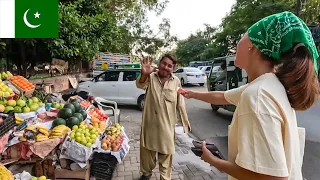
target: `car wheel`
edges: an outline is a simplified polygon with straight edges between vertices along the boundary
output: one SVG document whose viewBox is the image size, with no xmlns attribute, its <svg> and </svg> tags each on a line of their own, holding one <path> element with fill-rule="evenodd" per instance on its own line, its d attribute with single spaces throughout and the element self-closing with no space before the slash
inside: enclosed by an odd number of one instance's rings
<svg viewBox="0 0 320 180">
<path fill-rule="evenodd" d="M 201 83 L 198 85 L 203 86 L 204 86 L 204 83 Z"/>
<path fill-rule="evenodd" d="M 181 84 L 182 86 L 185 85 L 184 80 L 185 79 L 181 78 Z"/>
<path fill-rule="evenodd" d="M 212 110 L 216 112 L 217 111 L 219 110 L 219 107 L 215 105 L 211 104 L 211 106 Z"/>
<path fill-rule="evenodd" d="M 142 111 L 144 107 L 145 101 L 145 95 L 141 95 L 138 99 L 138 106 L 139 110 L 141 110 Z"/>
</svg>

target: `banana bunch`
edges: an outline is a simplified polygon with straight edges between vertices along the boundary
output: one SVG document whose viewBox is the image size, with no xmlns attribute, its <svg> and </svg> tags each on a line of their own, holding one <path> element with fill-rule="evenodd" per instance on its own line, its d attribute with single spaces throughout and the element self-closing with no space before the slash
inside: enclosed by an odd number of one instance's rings
<svg viewBox="0 0 320 180">
<path fill-rule="evenodd" d="M 19 139 L 19 140 L 23 142 L 27 141 L 27 140 L 24 136 L 20 136 Z"/>
<path fill-rule="evenodd" d="M 63 136 L 69 132 L 70 131 L 72 130 L 68 127 L 64 125 L 59 125 L 55 127 L 51 130 L 51 132 L 49 138 L 52 139 L 57 138 Z"/>
<path fill-rule="evenodd" d="M 44 141 L 49 139 L 49 137 L 41 133 L 39 133 L 36 137 L 35 139 L 37 143 L 38 142 Z"/>
<path fill-rule="evenodd" d="M 29 126 L 24 130 L 27 131 L 36 131 L 37 130 L 37 126 Z"/>
<path fill-rule="evenodd" d="M 15 117 L 16 124 L 20 125 L 21 124 L 25 121 L 21 118 L 16 116 Z"/>
<path fill-rule="evenodd" d="M 14 178 L 12 174 L 4 165 L 0 163 L 0 180 L 14 180 Z"/>
<path fill-rule="evenodd" d="M 109 127 L 108 127 L 106 131 L 107 133 L 107 135 L 114 136 L 118 136 L 121 132 L 121 125 L 117 124 L 114 125 Z"/>
<path fill-rule="evenodd" d="M 49 139 L 48 136 L 49 136 L 49 132 L 48 128 L 38 125 L 34 125 L 36 126 L 28 126 L 25 130 L 24 135 L 19 138 L 20 141 L 32 140 L 31 139 L 36 141 L 39 142 Z"/>
<path fill-rule="evenodd" d="M 43 126 L 36 126 L 36 128 L 40 135 L 41 134 L 42 134 L 48 137 L 49 136 L 49 132 L 48 128 L 47 128 Z"/>
<path fill-rule="evenodd" d="M 49 139 L 49 132 L 48 128 L 47 128 L 43 126 L 36 126 L 36 130 L 38 131 L 38 134 L 37 134 L 35 139 L 37 143 L 38 142 L 44 141 Z"/>
</svg>

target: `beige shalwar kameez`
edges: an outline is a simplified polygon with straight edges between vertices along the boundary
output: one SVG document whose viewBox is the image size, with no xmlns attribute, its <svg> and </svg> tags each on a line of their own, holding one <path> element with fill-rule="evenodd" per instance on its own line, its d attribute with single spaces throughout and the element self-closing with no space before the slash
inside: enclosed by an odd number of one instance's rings
<svg viewBox="0 0 320 180">
<path fill-rule="evenodd" d="M 152 174 L 152 170 L 156 167 L 156 154 L 158 154 L 159 167 L 161 179 L 164 180 L 171 180 L 171 174 L 172 156 L 175 151 L 175 126 L 177 122 L 177 116 L 181 121 L 185 132 L 188 132 L 191 128 L 188 120 L 183 96 L 177 93 L 177 88 L 181 86 L 178 78 L 172 74 L 170 79 L 162 85 L 157 73 L 153 72 L 143 84 L 139 82 L 141 76 L 137 78 L 136 85 L 138 88 L 147 90 L 146 92 L 140 139 L 141 146 L 140 155 L 140 168 L 143 175 L 148 176 Z"/>
</svg>

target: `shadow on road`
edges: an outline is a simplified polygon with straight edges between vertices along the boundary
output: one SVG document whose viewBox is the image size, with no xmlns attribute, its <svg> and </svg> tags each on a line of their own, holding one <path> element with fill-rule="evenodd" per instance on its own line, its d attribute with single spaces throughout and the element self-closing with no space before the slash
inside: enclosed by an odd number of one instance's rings
<svg viewBox="0 0 320 180">
<path fill-rule="evenodd" d="M 118 105 L 118 107 L 121 111 L 121 109 L 133 110 L 137 110 L 139 112 L 143 112 L 141 111 L 140 111 L 136 105 Z"/>
<path fill-rule="evenodd" d="M 217 116 L 218 117 L 223 119 L 224 120 L 229 121 L 231 122 L 233 117 L 233 113 L 227 111 L 222 109 L 219 109 L 217 112 L 213 111 L 212 110 L 213 115 Z"/>
</svg>

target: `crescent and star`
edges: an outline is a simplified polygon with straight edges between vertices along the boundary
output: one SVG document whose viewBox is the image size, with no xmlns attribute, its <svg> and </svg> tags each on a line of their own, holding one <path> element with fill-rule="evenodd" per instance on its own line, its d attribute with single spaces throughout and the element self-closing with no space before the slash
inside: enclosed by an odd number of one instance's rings
<svg viewBox="0 0 320 180">
<path fill-rule="evenodd" d="M 34 25 L 33 25 L 29 23 L 27 18 L 27 14 L 30 9 L 26 10 L 26 12 L 24 13 L 24 17 L 23 18 L 25 24 L 27 24 L 25 25 L 31 28 L 36 28 L 40 26 L 42 24 Z M 35 17 L 35 18 L 39 18 L 40 17 L 40 13 L 39 15 L 37 11 L 35 15 L 34 13 Z"/>
</svg>

